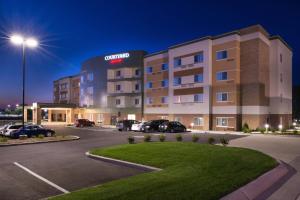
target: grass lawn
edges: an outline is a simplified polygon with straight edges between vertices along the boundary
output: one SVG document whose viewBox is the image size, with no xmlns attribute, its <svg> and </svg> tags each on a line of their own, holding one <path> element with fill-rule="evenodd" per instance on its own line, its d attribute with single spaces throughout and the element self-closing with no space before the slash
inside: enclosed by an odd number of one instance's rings
<svg viewBox="0 0 300 200">
<path fill-rule="evenodd" d="M 277 165 L 276 161 L 272 158 L 262 153 L 252 150 L 238 148 L 183 142 L 172 142 L 158 143 L 153 142 L 149 143 L 131 144 L 101 149 L 95 149 L 90 153 L 157 167 L 164 169 L 161 171 L 146 173 L 123 179 L 114 181 L 98 186 L 80 190 L 66 195 L 55 197 L 54 200 L 65 199 L 75 200 L 80 199 L 91 200 L 95 199 L 100 200 L 104 199 L 109 200 L 115 199 L 122 200 L 148 199 L 159 200 L 169 200 L 184 199 L 188 200 L 197 199 L 218 199 L 254 179 Z"/>
</svg>

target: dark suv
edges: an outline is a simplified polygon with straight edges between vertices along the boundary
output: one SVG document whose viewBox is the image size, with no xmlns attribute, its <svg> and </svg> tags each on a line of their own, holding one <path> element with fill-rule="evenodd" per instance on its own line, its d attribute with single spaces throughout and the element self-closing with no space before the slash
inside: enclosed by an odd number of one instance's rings
<svg viewBox="0 0 300 200">
<path fill-rule="evenodd" d="M 77 119 L 75 123 L 75 126 L 78 127 L 94 126 L 95 126 L 95 123 L 92 121 L 87 120 L 89 119 Z"/>
<path fill-rule="evenodd" d="M 176 132 L 186 132 L 186 127 L 184 125 L 177 121 L 169 121 L 171 122 L 166 122 L 162 123 L 159 127 L 159 131 L 162 132 L 169 132 L 173 133 Z"/>
<path fill-rule="evenodd" d="M 145 123 L 142 128 L 143 132 L 146 132 L 159 131 L 159 125 L 161 125 L 163 123 L 168 122 L 168 120 L 163 120 L 163 119 L 161 120 L 152 120 Z"/>
<path fill-rule="evenodd" d="M 130 131 L 132 126 L 132 124 L 139 123 L 138 121 L 134 120 L 121 120 L 117 122 L 116 126 L 119 131 Z"/>
</svg>

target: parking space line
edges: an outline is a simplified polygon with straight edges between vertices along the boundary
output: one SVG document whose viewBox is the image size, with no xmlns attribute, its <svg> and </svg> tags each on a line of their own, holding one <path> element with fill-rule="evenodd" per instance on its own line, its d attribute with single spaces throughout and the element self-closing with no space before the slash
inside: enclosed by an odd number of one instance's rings
<svg viewBox="0 0 300 200">
<path fill-rule="evenodd" d="M 37 174 L 32 171 L 31 170 L 16 162 L 14 162 L 14 164 L 27 172 L 32 175 L 46 183 L 51 186 L 64 193 L 70 193 L 70 192 L 59 186 L 52 182 Z"/>
</svg>

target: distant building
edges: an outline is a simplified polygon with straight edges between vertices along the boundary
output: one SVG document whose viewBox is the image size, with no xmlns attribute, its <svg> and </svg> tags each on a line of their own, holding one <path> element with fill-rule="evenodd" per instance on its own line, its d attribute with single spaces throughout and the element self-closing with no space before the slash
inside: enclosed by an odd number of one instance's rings
<svg viewBox="0 0 300 200">
<path fill-rule="evenodd" d="M 70 76 L 61 78 L 53 82 L 53 103 L 70 104 L 74 104 L 78 106 L 79 106 L 80 92 L 80 75 L 73 75 L 75 76 Z"/>
</svg>

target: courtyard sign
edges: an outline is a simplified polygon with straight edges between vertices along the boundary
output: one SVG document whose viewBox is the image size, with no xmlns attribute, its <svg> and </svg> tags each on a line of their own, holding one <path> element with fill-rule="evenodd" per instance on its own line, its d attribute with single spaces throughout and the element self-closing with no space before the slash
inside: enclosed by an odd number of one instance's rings
<svg viewBox="0 0 300 200">
<path fill-rule="evenodd" d="M 111 60 L 115 60 L 127 58 L 130 56 L 129 53 L 120 53 L 122 54 L 117 54 L 105 56 L 104 59 L 107 61 Z"/>
</svg>

